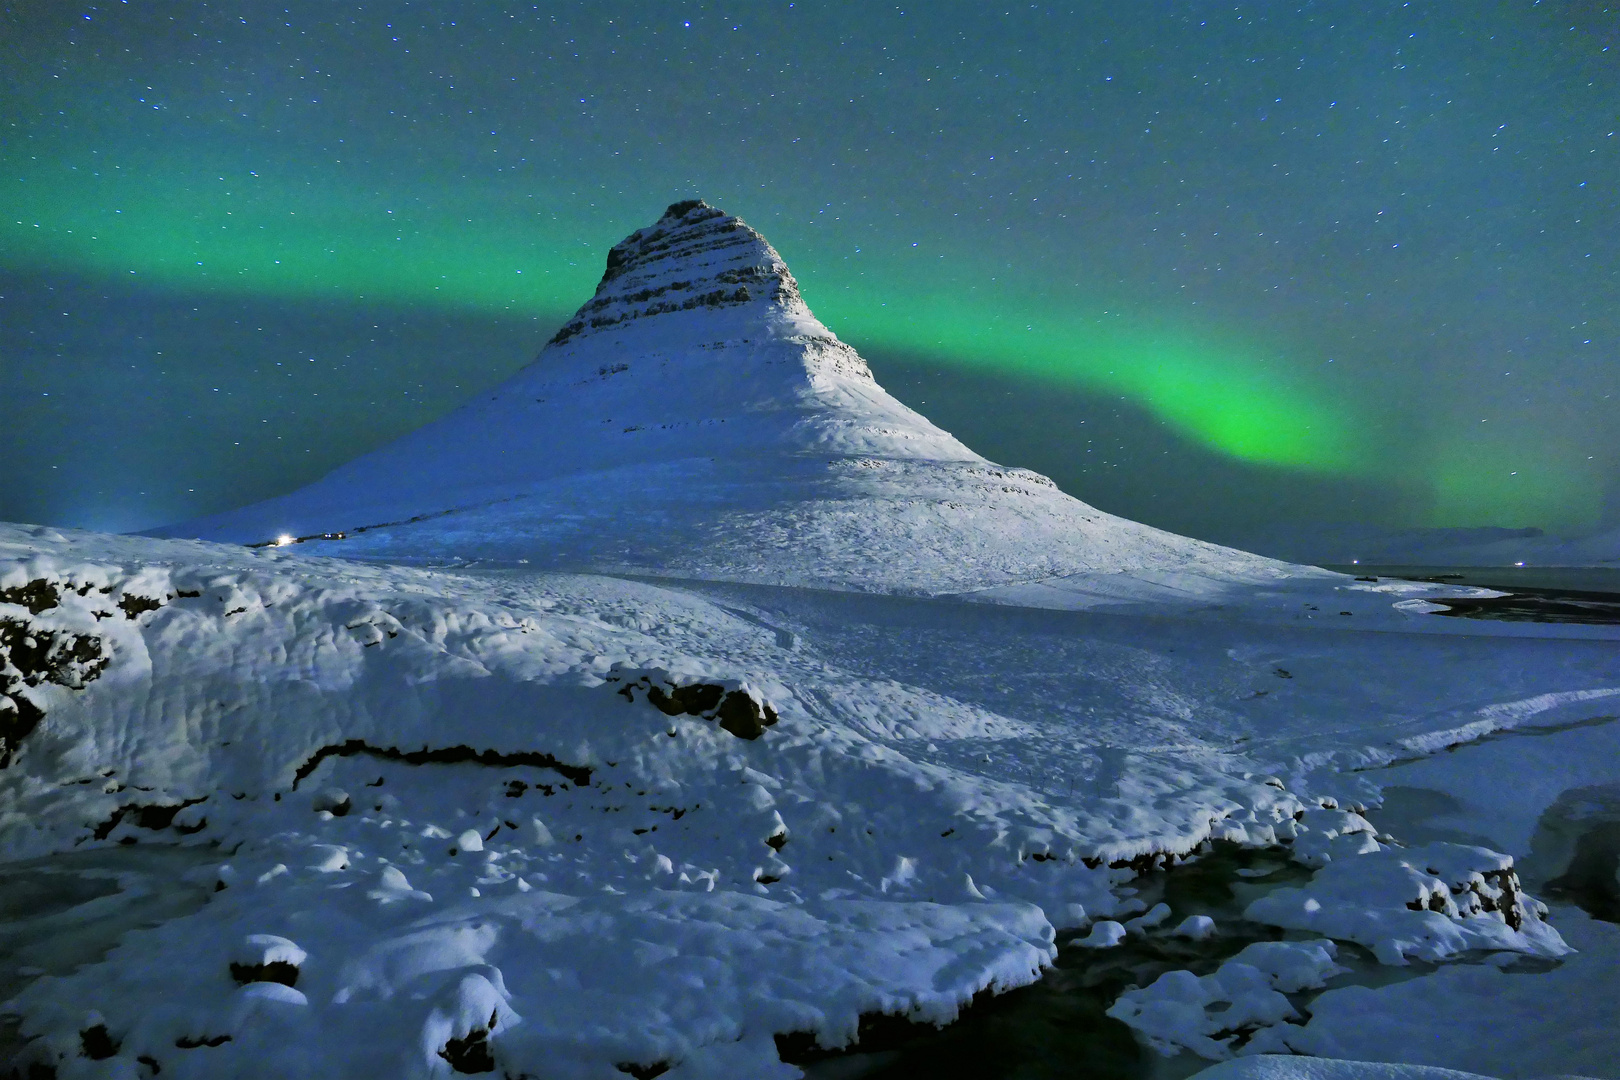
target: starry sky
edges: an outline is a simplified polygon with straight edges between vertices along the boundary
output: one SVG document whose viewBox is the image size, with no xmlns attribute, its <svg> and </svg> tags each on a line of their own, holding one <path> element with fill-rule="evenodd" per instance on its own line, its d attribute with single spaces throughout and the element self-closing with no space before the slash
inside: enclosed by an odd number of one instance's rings
<svg viewBox="0 0 1620 1080">
<path fill-rule="evenodd" d="M 443 412 L 521 367 L 594 288 L 608 247 L 679 198 L 699 196 L 751 222 L 783 253 L 816 315 L 861 351 L 886 387 L 992 459 L 1036 469 L 1103 509 L 1210 539 L 1246 543 L 1290 522 L 1536 527 L 1569 536 L 1620 523 L 1620 8 L 1593 1 L 988 4 L 748 3 L 96 3 L 5 3 L 0 42 L 0 518 L 130 531 L 285 492 Z"/>
</svg>

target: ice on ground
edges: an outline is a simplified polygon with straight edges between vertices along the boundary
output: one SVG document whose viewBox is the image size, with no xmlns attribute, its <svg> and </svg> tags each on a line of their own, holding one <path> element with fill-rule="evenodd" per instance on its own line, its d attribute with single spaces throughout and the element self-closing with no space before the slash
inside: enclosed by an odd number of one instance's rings
<svg viewBox="0 0 1620 1080">
<path fill-rule="evenodd" d="M 1252 921 L 1325 935 L 1365 946 L 1384 964 L 1401 965 L 1412 959 L 1442 961 L 1473 950 L 1510 951 L 1556 959 L 1570 951 L 1554 930 L 1541 919 L 1546 907 L 1524 895 L 1512 870 L 1512 857 L 1483 848 L 1439 842 L 1413 848 L 1382 848 L 1373 841 L 1373 850 L 1333 861 L 1319 869 L 1305 888 L 1281 888 L 1252 902 L 1243 914 Z"/>
<path fill-rule="evenodd" d="M 1125 926 L 1114 920 L 1101 920 L 1093 924 L 1086 936 L 1075 941 L 1076 945 L 1087 948 L 1110 948 L 1120 943 L 1128 935 Z"/>
<path fill-rule="evenodd" d="M 1209 1059 L 1225 1059 L 1237 1049 L 1253 1052 L 1267 1047 L 1266 1031 L 1300 1016 L 1285 995 L 1323 986 L 1328 979 L 1347 970 L 1335 963 L 1336 947 L 1333 941 L 1332 940 L 1253 942 L 1212 973 L 1201 977 L 1183 969 L 1166 972 L 1146 988 L 1127 991 L 1107 1013 L 1141 1033 L 1152 1047 L 1169 1056 L 1185 1048 Z"/>
<path fill-rule="evenodd" d="M 1347 987 L 1324 994 L 1312 1004 L 1313 1019 L 1289 1040 L 1301 1053 L 1428 1063 L 1521 1080 L 1553 1074 L 1582 1074 L 1610 1079 L 1620 1076 L 1620 1015 L 1614 1004 L 1614 973 L 1620 958 L 1620 930 L 1566 902 L 1553 904 L 1550 916 L 1573 951 L 1549 970 L 1499 955 L 1491 963 L 1449 966 L 1399 984 L 1375 989 Z M 1566 874 L 1586 832 L 1618 818 L 1612 793 L 1620 789 L 1620 754 L 1615 723 L 1601 715 L 1559 727 L 1522 730 L 1375 772 L 1392 798 L 1374 816 L 1385 829 L 1424 838 L 1470 836 L 1515 856 L 1527 883 L 1538 889 Z M 1609 895 L 1620 894 L 1620 883 L 1609 882 Z"/>
<path fill-rule="evenodd" d="M 235 835 L 251 821 L 267 834 L 255 859 L 222 866 L 220 883 L 275 891 L 307 877 L 333 883 L 377 859 L 354 893 L 379 911 L 407 912 L 415 905 L 497 898 L 503 886 L 525 895 L 553 892 L 555 882 L 627 895 L 663 883 L 679 890 L 786 887 L 796 903 L 931 895 L 946 903 L 1028 898 L 1056 913 L 1078 903 L 1102 916 L 1117 908 L 1106 889 L 1120 877 L 1085 860 L 1127 861 L 1148 850 L 1186 850 L 1201 837 L 1292 838 L 1303 854 L 1316 838 L 1369 838 L 1365 821 L 1349 811 L 1303 808 L 1262 773 L 1241 784 L 1214 761 L 1190 788 L 1185 754 L 1180 779 L 1145 759 L 1115 780 L 1129 801 L 1087 797 L 1082 815 L 1009 783 L 906 757 L 899 747 L 1015 746 L 1037 735 L 1027 722 L 897 680 L 873 680 L 782 649 L 780 635 L 683 594 L 600 579 L 556 579 L 536 593 L 520 582 L 500 582 L 493 610 L 479 596 L 489 583 L 424 572 L 324 566 L 277 553 L 228 555 L 217 549 L 81 539 L 142 557 L 166 556 L 170 565 L 54 561 L 37 553 L 5 581 L 13 590 L 44 580 L 59 601 L 25 617 L 97 635 L 111 657 L 97 678 L 59 699 L 27 693 L 53 710 L 38 739 L 53 769 L 96 758 L 87 783 L 34 787 L 34 812 L 10 816 L 8 840 L 19 854 L 81 840 L 111 842 L 151 835 Z M 772 703 L 783 719 L 752 741 L 722 729 L 717 707 L 665 711 L 650 699 L 656 684 L 670 704 L 683 686 Z M 656 795 L 709 784 L 718 763 L 739 781 L 707 796 L 727 827 L 758 820 L 737 839 L 760 846 L 728 855 L 691 834 L 703 808 Z M 852 857 L 826 840 L 858 804 L 890 840 L 812 886 L 809 864 Z M 622 769 L 646 800 L 642 822 L 602 832 L 597 815 L 630 809 L 606 797 L 594 774 Z M 590 710 L 591 723 L 546 721 L 547 750 L 535 750 L 535 727 L 512 727 L 510 712 Z M 210 717 L 254 710 L 301 721 L 244 725 L 226 740 Z M 891 774 L 899 783 L 901 818 L 885 822 L 868 801 Z M 696 780 L 633 736 L 679 748 L 700 770 Z M 537 865 L 536 854 L 553 855 L 589 827 L 590 853 Z M 945 795 L 932 840 L 917 827 L 917 807 Z M 940 857 L 975 834 L 991 859 Z M 861 802 L 838 807 L 839 774 L 850 768 Z M 1017 807 L 1030 819 L 1021 842 L 998 820 Z M 503 766 L 480 797 L 465 797 L 494 764 Z M 619 845 L 619 862 L 603 861 L 597 841 Z M 1071 882 L 1065 895 L 1035 875 Z"/>
<path fill-rule="evenodd" d="M 1567 858 L 1536 854 L 1536 838 L 1544 816 L 1568 791 L 1578 802 L 1581 791 L 1600 803 L 1602 792 L 1620 787 L 1620 723 L 1615 720 L 1616 705 L 1597 702 L 1587 711 L 1571 713 L 1570 726 L 1525 729 L 1519 734 L 1480 741 L 1446 753 L 1435 754 L 1377 771 L 1378 782 L 1387 786 L 1442 794 L 1444 805 L 1420 820 L 1401 822 L 1404 828 L 1436 830 L 1448 836 L 1473 836 L 1517 857 L 1523 873 L 1540 881 L 1555 875 Z M 1500 776 L 1513 776 L 1511 785 L 1495 782 Z"/>
<path fill-rule="evenodd" d="M 1301 523 L 1247 538 L 1245 546 L 1280 559 L 1329 565 L 1348 565 L 1357 561 L 1364 566 L 1483 567 L 1510 567 L 1516 564 L 1540 567 L 1620 567 L 1620 528 L 1611 528 L 1585 537 L 1567 538 L 1544 535 L 1540 529 L 1488 527 L 1391 529 L 1359 524 Z"/>
<path fill-rule="evenodd" d="M 300 553 L 3 528 L 0 616 L 37 644 L 10 653 L 11 700 L 30 706 L 33 726 L 11 725 L 14 759 L 0 776 L 0 843 L 12 858 L 132 843 L 221 844 L 204 911 L 127 939 L 102 963 L 37 981 L 11 1004 L 40 1054 L 108 1070 L 144 1055 L 177 1072 L 255 1052 L 312 1076 L 545 1056 L 591 1069 L 732 1059 L 739 1075 L 766 1073 L 774 1035 L 796 1030 L 838 1047 L 865 1011 L 945 1020 L 976 993 L 1038 978 L 1058 926 L 1091 926 L 1091 944 L 1114 945 L 1134 926 L 1176 926 L 1186 913 L 1147 908 L 1124 893 L 1132 877 L 1215 840 L 1292 846 L 1319 871 L 1295 906 L 1321 905 L 1319 934 L 1434 957 L 1481 946 L 1551 954 L 1556 938 L 1523 903 L 1519 930 L 1501 923 L 1509 863 L 1487 851 L 1438 849 L 1424 866 L 1379 870 L 1403 851 L 1379 842 L 1330 767 L 1350 744 L 1356 762 L 1390 760 L 1415 729 L 1453 726 L 1456 709 L 1425 698 L 1430 647 L 1477 671 L 1475 709 L 1593 685 L 1603 642 L 1559 641 L 1559 666 L 1501 663 L 1501 656 L 1535 657 L 1520 640 L 1327 633 L 1300 646 L 1297 630 L 1261 618 L 1228 626 L 809 591 L 665 586 L 594 576 L 433 571 L 309 559 Z M 1411 673 L 1412 699 L 1368 723 L 1360 671 L 1400 663 Z M 480 1028 L 454 996 L 474 973 L 504 995 Z M 231 974 L 276 968 L 247 942 L 304 952 L 294 983 Z M 83 1057 L 85 1032 L 99 1025 L 120 1049 L 105 1059 Z M 371 1050 L 334 1051 L 314 1032 L 339 1030 Z M 716 988 L 695 1013 L 673 987 Z M 883 957 L 887 976 L 860 968 L 859 957 Z M 533 982 L 540 961 L 563 982 Z M 600 956 L 589 974 L 567 957 Z"/>
<path fill-rule="evenodd" d="M 1314 1000 L 1309 1025 L 1287 1031 L 1287 1047 L 1295 1053 L 1448 1066 L 1513 1080 L 1527 1080 L 1552 1074 L 1579 1074 L 1611 1080 L 1620 1075 L 1620 1016 L 1614 993 L 1614 957 L 1620 953 L 1620 929 L 1571 908 L 1557 911 L 1559 928 L 1576 950 L 1552 970 L 1517 970 L 1514 964 L 1449 965 L 1419 979 L 1377 988 L 1350 986 L 1328 991 Z"/>
<path fill-rule="evenodd" d="M 829 1047 L 849 1041 L 861 1013 L 884 1012 L 944 1023 L 975 994 L 1030 982 L 1053 957 L 1053 924 L 1043 913 L 1130 910 L 1110 889 L 1133 874 L 1106 864 L 1156 850 L 1188 849 L 1209 833 L 1210 788 L 1192 774 L 1154 779 L 1161 809 L 1145 814 L 1130 795 L 1083 808 L 1055 805 L 1020 785 L 907 757 L 901 746 L 968 741 L 987 747 L 1026 733 L 1021 723 L 890 680 L 871 682 L 782 650 L 777 636 L 696 598 L 630 583 L 568 578 L 500 586 L 413 571 L 354 568 L 264 554 L 79 536 L 101 559 L 31 553 L 0 576 L 9 616 L 37 634 L 56 627 L 91 640 L 104 662 L 75 688 L 40 679 L 15 691 L 39 713 L 5 775 L 0 837 L 13 855 L 153 840 L 226 843 L 204 911 L 128 938 L 104 963 L 37 981 L 12 1003 L 37 1056 L 58 1062 L 154 1060 L 174 1075 L 245 1074 L 259 1067 L 304 1075 L 360 1075 L 378 1067 L 427 1076 L 453 1061 L 575 1061 L 579 1076 L 608 1063 L 699 1062 L 716 1046 L 801 1030 Z M 1285 791 L 1205 767 L 1222 810 L 1286 819 L 1298 805 Z"/>
<path fill-rule="evenodd" d="M 1293 1056 L 1262 1055 L 1224 1061 L 1194 1075 L 1190 1080 L 1499 1080 L 1492 1076 L 1422 1065 L 1400 1064 Z M 1583 1080 L 1577 1076 L 1546 1078 L 1552 1080 Z"/>
<path fill-rule="evenodd" d="M 1620 687 L 1613 686 L 1539 694 L 1522 700 L 1494 703 L 1479 709 L 1469 722 L 1458 727 L 1427 732 L 1402 740 L 1402 745 L 1410 750 L 1427 753 L 1472 741 L 1498 731 L 1532 726 L 1543 727 L 1556 725 L 1561 717 L 1572 715 L 1585 718 L 1592 716 L 1592 705 L 1620 696 Z"/>
</svg>

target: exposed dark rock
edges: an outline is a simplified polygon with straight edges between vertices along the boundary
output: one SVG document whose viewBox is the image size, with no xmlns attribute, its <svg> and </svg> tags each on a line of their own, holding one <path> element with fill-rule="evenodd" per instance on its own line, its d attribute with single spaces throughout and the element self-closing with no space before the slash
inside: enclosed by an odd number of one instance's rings
<svg viewBox="0 0 1620 1080">
<path fill-rule="evenodd" d="M 155 831 L 170 827 L 177 813 L 186 806 L 201 802 L 202 798 L 171 805 L 139 805 L 128 807 L 134 814 L 134 823 L 139 827 Z"/>
<path fill-rule="evenodd" d="M 495 1026 L 498 1018 L 497 1014 L 492 1014 L 487 1027 L 473 1028 L 465 1037 L 449 1039 L 444 1047 L 438 1051 L 438 1056 L 446 1060 L 454 1071 L 465 1074 L 494 1072 L 495 1062 L 488 1043 L 488 1036 Z"/>
<path fill-rule="evenodd" d="M 872 1012 L 859 1016 L 856 1039 L 850 1048 L 828 1049 L 821 1046 L 813 1032 L 792 1032 L 775 1034 L 774 1039 L 779 1057 L 785 1064 L 804 1065 L 846 1054 L 855 1046 L 863 1053 L 876 1053 L 895 1048 L 909 1042 L 922 1032 L 939 1030 L 937 1025 L 900 1014 Z M 982 1010 L 997 994 L 993 989 L 987 988 L 978 991 L 960 1012 L 959 1021 L 975 1010 Z"/>
<path fill-rule="evenodd" d="M 633 702 L 635 689 L 640 688 L 645 691 L 648 701 L 667 716 L 692 715 L 718 721 L 722 728 L 735 736 L 749 740 L 756 739 L 779 720 L 777 713 L 768 703 L 762 704 L 742 690 L 727 691 L 723 685 L 698 683 L 676 686 L 668 690 L 656 685 L 649 685 L 644 678 L 637 682 L 624 685 L 615 692 Z"/>
<path fill-rule="evenodd" d="M 723 686 L 699 683 L 676 687 L 666 693 L 661 687 L 651 686 L 647 692 L 649 701 L 667 715 L 700 715 L 714 709 L 720 704 L 725 691 Z"/>
<path fill-rule="evenodd" d="M 689 199 L 676 202 L 669 205 L 662 216 L 666 218 L 677 217 L 683 217 L 692 211 L 702 208 L 710 209 L 702 199 Z"/>
<path fill-rule="evenodd" d="M 352 800 L 347 792 L 337 791 L 323 791 L 316 794 L 312 801 L 312 809 L 318 812 L 324 810 L 336 817 L 346 816 L 352 809 Z"/>
<path fill-rule="evenodd" d="M 114 810 L 108 818 L 94 827 L 92 832 L 93 838 L 99 840 L 106 839 L 124 819 L 133 816 L 133 825 L 154 831 L 170 828 L 179 810 L 207 801 L 205 796 L 174 803 L 152 804 L 127 804 Z M 187 834 L 199 831 L 207 824 L 203 822 L 188 826 L 173 826 L 178 833 Z"/>
<path fill-rule="evenodd" d="M 156 599 L 127 593 L 120 598 L 117 606 L 123 611 L 126 617 L 132 620 L 145 613 L 159 609 L 165 605 L 166 601 L 161 599 Z"/>
<path fill-rule="evenodd" d="M 663 313 L 750 303 L 758 300 L 783 305 L 800 301 L 797 284 L 762 236 L 740 221 L 696 199 L 673 204 L 656 224 L 632 234 L 609 252 L 604 273 L 595 295 L 550 341 L 559 345 L 588 330 L 599 330 Z M 660 281 L 657 275 L 687 259 L 717 254 L 731 263 L 698 280 Z"/>
<path fill-rule="evenodd" d="M 103 1060 L 111 1057 L 117 1053 L 120 1044 L 112 1039 L 105 1024 L 97 1024 L 80 1031 L 81 1056 L 94 1060 Z"/>
<path fill-rule="evenodd" d="M 18 604 L 27 608 L 31 614 L 37 615 L 60 604 L 61 592 L 56 584 L 45 579 L 34 579 L 20 586 L 7 589 L 0 589 L 0 603 Z"/>
<path fill-rule="evenodd" d="M 257 982 L 277 983 L 290 987 L 295 987 L 299 976 L 300 970 L 298 966 L 287 961 L 277 960 L 259 964 L 243 964 L 235 961 L 230 964 L 230 972 L 235 981 L 241 985 Z"/>
<path fill-rule="evenodd" d="M 97 637 L 44 628 L 28 622 L 0 619 L 0 655 L 8 664 L 8 673 L 14 681 L 36 686 L 47 681 L 74 689 L 80 689 L 97 676 L 108 660 Z"/>
<path fill-rule="evenodd" d="M 628 1074 L 637 1080 L 650 1080 L 667 1072 L 670 1067 L 670 1062 L 659 1062 L 648 1064 L 641 1064 L 624 1062 L 615 1064 L 616 1070 Z"/>
<path fill-rule="evenodd" d="M 73 689 L 82 689 L 101 674 L 109 660 L 100 637 L 40 626 L 30 619 L 0 618 L 0 769 L 8 766 L 22 743 L 44 717 L 43 709 L 24 691 L 47 682 Z M 35 615 L 54 606 L 61 596 L 55 584 L 38 579 L 3 594 L 6 602 L 23 604 Z"/>
<path fill-rule="evenodd" d="M 1109 863 L 1110 869 L 1123 869 L 1128 868 L 1137 874 L 1144 874 L 1173 865 L 1176 857 L 1174 853 L 1148 852 L 1127 860 L 1117 860 Z"/>
<path fill-rule="evenodd" d="M 176 1039 L 174 1045 L 181 1049 L 210 1048 L 217 1047 L 233 1040 L 229 1033 L 215 1036 L 182 1036 Z"/>
<path fill-rule="evenodd" d="M 0 769 L 8 766 L 21 743 L 37 726 L 44 714 L 26 695 L 13 693 L 9 695 L 0 694 Z"/>
<path fill-rule="evenodd" d="M 717 716 L 721 727 L 737 737 L 749 740 L 756 739 L 763 734 L 766 727 L 774 725 L 777 719 L 775 712 L 768 704 L 763 707 L 747 694 L 740 691 L 732 691 L 722 700 Z"/>
<path fill-rule="evenodd" d="M 502 752 L 491 750 L 477 750 L 464 745 L 415 751 L 405 751 L 390 747 L 375 747 L 358 738 L 343 743 L 322 747 L 295 772 L 294 789 L 329 757 L 348 757 L 363 754 L 381 759 L 416 764 L 440 763 L 449 764 L 469 762 L 494 767 L 525 765 L 550 769 L 581 787 L 589 785 L 592 771 L 589 767 L 570 765 L 559 761 L 549 754 L 529 751 Z"/>
</svg>

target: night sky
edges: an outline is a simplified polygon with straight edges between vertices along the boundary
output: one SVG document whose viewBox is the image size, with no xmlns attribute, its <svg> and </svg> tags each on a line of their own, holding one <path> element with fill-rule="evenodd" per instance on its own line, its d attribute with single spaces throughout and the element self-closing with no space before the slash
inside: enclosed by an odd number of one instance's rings
<svg viewBox="0 0 1620 1080">
<path fill-rule="evenodd" d="M 1072 494 L 1116 513 L 1213 539 L 1242 543 L 1290 520 L 1539 527 L 1569 535 L 1620 522 L 1620 7 L 1573 2 L 1265 4 L 818 4 L 98 3 L 5 4 L 0 51 L 0 518 L 127 531 L 227 508 L 286 491 L 443 412 L 521 367 L 594 288 L 609 246 L 680 198 L 699 196 L 759 228 L 786 258 L 815 314 L 866 356 L 882 384 L 990 458 L 1047 472 Z"/>
</svg>

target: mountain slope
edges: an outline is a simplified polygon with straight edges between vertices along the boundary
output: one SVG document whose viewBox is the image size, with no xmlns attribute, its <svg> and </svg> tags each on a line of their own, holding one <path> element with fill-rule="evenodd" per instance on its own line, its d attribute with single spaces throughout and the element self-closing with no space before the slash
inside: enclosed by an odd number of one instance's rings
<svg viewBox="0 0 1620 1080">
<path fill-rule="evenodd" d="M 861 357 L 812 316 L 783 260 L 758 232 L 700 201 L 673 204 L 659 221 L 613 247 L 596 294 L 529 365 L 495 391 L 287 496 L 157 531 L 157 535 L 260 544 L 290 535 L 325 553 L 363 559 L 552 566 L 923 593 L 953 592 L 1077 574 L 1156 570 L 1253 579 L 1290 573 L 1270 560 L 1176 536 L 1103 513 L 1063 493 L 1042 475 L 992 464 L 880 388 Z"/>
</svg>

